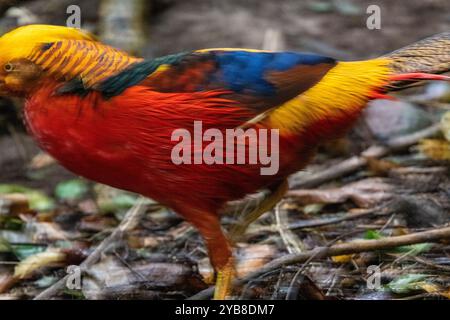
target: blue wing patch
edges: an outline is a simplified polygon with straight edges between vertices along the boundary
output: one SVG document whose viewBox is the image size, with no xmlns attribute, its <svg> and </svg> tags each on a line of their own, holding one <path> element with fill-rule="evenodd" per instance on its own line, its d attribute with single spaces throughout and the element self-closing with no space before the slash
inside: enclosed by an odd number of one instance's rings
<svg viewBox="0 0 450 320">
<path fill-rule="evenodd" d="M 289 52 L 261 52 L 239 51 L 217 51 L 215 58 L 218 64 L 218 68 L 219 72 L 214 73 L 211 78 L 211 82 L 222 81 L 230 89 L 237 93 L 241 93 L 245 92 L 262 95 L 272 95 L 276 93 L 276 89 L 273 83 L 269 82 L 266 76 L 273 72 L 280 72 L 287 71 L 301 65 L 307 65 L 311 66 L 321 64 L 329 64 L 334 65 L 335 60 L 331 58 L 312 54 L 308 54 Z"/>
</svg>

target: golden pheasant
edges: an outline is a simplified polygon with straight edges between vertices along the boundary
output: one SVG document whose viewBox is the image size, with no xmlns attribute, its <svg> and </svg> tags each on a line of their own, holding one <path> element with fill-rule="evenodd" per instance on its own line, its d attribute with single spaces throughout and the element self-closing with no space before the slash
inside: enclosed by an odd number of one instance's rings
<svg viewBox="0 0 450 320">
<path fill-rule="evenodd" d="M 150 60 L 141 59 L 103 44 L 87 33 L 77 29 L 44 25 L 28 25 L 14 30 L 0 37 L 0 95 L 25 97 L 24 117 L 29 131 L 41 147 L 71 171 L 92 180 L 148 196 L 173 209 L 196 227 L 204 238 L 212 264 L 218 275 L 215 298 L 226 298 L 234 275 L 232 244 L 245 230 L 246 226 L 263 212 L 269 210 L 282 196 L 287 187 L 286 178 L 303 167 L 310 161 L 318 144 L 342 134 L 352 127 L 369 100 L 385 96 L 386 91 L 403 81 L 420 80 L 447 80 L 445 76 L 433 75 L 450 69 L 450 33 L 445 33 L 383 57 L 364 61 L 344 62 L 313 54 L 220 48 L 180 53 Z M 243 217 L 228 237 L 221 229 L 220 214 L 229 201 L 239 199 L 262 188 L 273 192 L 259 208 Z"/>
</svg>

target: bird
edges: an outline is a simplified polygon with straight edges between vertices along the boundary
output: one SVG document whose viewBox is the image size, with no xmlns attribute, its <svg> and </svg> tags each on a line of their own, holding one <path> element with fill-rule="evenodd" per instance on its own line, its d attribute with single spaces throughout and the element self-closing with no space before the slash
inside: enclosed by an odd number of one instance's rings
<svg viewBox="0 0 450 320">
<path fill-rule="evenodd" d="M 227 299 L 232 291 L 232 283 L 236 275 L 232 248 L 250 223 L 269 210 L 282 198 L 288 187 L 287 177 L 308 165 L 319 144 L 343 135 L 353 126 L 370 100 L 389 97 L 388 92 L 421 80 L 450 80 L 440 73 L 450 70 L 450 32 L 443 33 L 381 57 L 359 61 L 339 61 L 333 58 L 309 53 L 267 51 L 237 48 L 216 48 L 182 52 L 152 59 L 136 57 L 101 42 L 93 35 L 80 29 L 49 25 L 26 25 L 0 36 L 0 96 L 21 97 L 25 100 L 23 113 L 26 127 L 39 146 L 69 170 L 88 179 L 149 197 L 174 210 L 198 230 L 203 239 L 216 274 L 215 299 Z M 267 154 L 273 154 L 278 163 L 274 172 L 262 175 L 264 164 L 260 161 L 236 161 L 238 150 L 250 151 L 254 140 L 245 138 L 249 130 L 261 134 L 270 130 L 277 134 L 269 139 L 278 143 L 265 147 Z M 259 190 L 268 190 L 269 194 L 256 209 L 244 214 L 227 233 L 219 222 L 227 205 Z M 194 158 L 216 139 L 216 146 L 224 145 L 227 130 L 235 130 L 236 135 L 231 141 L 231 150 L 224 150 L 231 161 L 221 161 L 219 149 L 214 150 L 213 162 Z M 195 144 L 184 138 L 174 139 L 174 132 L 194 134 L 195 127 L 200 122 L 203 132 L 215 133 Z"/>
</svg>

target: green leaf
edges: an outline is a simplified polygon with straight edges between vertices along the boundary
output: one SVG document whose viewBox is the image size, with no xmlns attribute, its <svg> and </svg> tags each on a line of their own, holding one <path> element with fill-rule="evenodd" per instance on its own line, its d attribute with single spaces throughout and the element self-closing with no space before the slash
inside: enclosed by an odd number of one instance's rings
<svg viewBox="0 0 450 320">
<path fill-rule="evenodd" d="M 54 201 L 46 195 L 44 193 L 37 191 L 35 191 L 28 194 L 29 198 L 29 200 L 30 208 L 35 210 L 38 211 L 48 211 L 54 209 L 55 205 Z"/>
<path fill-rule="evenodd" d="M 338 12 L 344 15 L 355 16 L 361 14 L 362 11 L 360 7 L 348 1 L 340 0 L 342 1 L 336 1 L 335 4 L 336 8 Z"/>
<path fill-rule="evenodd" d="M 421 253 L 429 251 L 433 246 L 433 244 L 431 243 L 418 243 L 418 244 L 403 246 L 399 246 L 401 247 L 394 248 L 394 252 L 403 253 L 408 253 L 413 256 L 417 255 Z"/>
<path fill-rule="evenodd" d="M 78 179 L 66 180 L 68 181 L 61 182 L 56 186 L 55 193 L 57 197 L 61 200 L 76 200 L 82 198 L 88 191 L 88 184 L 84 180 Z"/>
<path fill-rule="evenodd" d="M 2 237 L 0 237 L 0 253 L 5 252 L 11 252 L 11 246 L 7 240 Z"/>
<path fill-rule="evenodd" d="M 28 198 L 29 204 L 31 209 L 39 211 L 46 211 L 54 209 L 54 201 L 42 192 L 29 188 L 18 185 L 12 184 L 0 184 L 0 194 L 4 194 L 17 193 L 25 194 Z"/>
<path fill-rule="evenodd" d="M 442 132 L 447 141 L 449 141 L 450 143 L 450 111 L 447 111 L 442 117 L 440 123 Z"/>
<path fill-rule="evenodd" d="M 421 289 L 420 284 L 423 280 L 430 276 L 429 275 L 423 274 L 407 274 L 401 276 L 387 284 L 387 288 L 393 292 L 399 294 L 405 294 L 410 292 L 419 290 Z"/>
<path fill-rule="evenodd" d="M 11 244 L 12 252 L 13 252 L 19 260 L 23 260 L 32 255 L 46 251 L 46 246 L 30 244 Z"/>
<path fill-rule="evenodd" d="M 374 230 L 367 230 L 364 236 L 364 239 L 369 240 L 375 240 L 383 238 L 383 237 L 378 231 Z"/>
<path fill-rule="evenodd" d="M 73 299 L 82 300 L 86 299 L 82 291 L 80 290 L 65 289 L 63 294 L 70 295 Z"/>
<path fill-rule="evenodd" d="M 401 246 L 387 250 L 386 251 L 394 253 L 409 253 L 409 254 L 414 256 L 419 254 L 425 252 L 429 251 L 432 248 L 433 244 L 431 243 L 419 243 L 417 244 L 411 245 Z M 375 240 L 384 238 L 385 237 L 378 232 L 379 231 L 371 230 L 367 230 L 365 234 L 364 239 L 369 240 Z"/>
<path fill-rule="evenodd" d="M 114 212 L 122 210 L 126 210 L 132 207 L 136 202 L 138 198 L 137 196 L 130 194 L 125 193 L 121 193 L 116 196 L 112 198 L 108 199 L 105 199 L 98 204 L 101 211 L 104 212 Z"/>
<path fill-rule="evenodd" d="M 45 288 L 49 287 L 59 280 L 58 279 L 58 278 L 54 276 L 44 276 L 34 282 L 35 285 L 39 288 Z"/>
<path fill-rule="evenodd" d="M 19 185 L 11 184 L 0 184 L 0 194 L 17 193 L 26 193 L 32 190 L 30 189 Z"/>
<path fill-rule="evenodd" d="M 332 12 L 334 11 L 334 7 L 332 3 L 328 2 L 320 1 L 315 1 L 317 2 L 313 2 L 308 5 L 308 9 L 309 9 L 314 12 L 321 13 L 327 13 Z"/>
<path fill-rule="evenodd" d="M 309 204 L 304 206 L 303 211 L 306 214 L 310 214 L 312 215 L 320 213 L 324 207 L 326 205 L 321 203 L 317 203 L 315 204 Z"/>
<path fill-rule="evenodd" d="M 22 220 L 15 217 L 5 217 L 4 219 L 0 219 L 0 224 L 2 228 L 3 229 L 10 230 L 14 230 L 16 231 L 21 230 L 24 224 L 24 223 Z"/>
</svg>

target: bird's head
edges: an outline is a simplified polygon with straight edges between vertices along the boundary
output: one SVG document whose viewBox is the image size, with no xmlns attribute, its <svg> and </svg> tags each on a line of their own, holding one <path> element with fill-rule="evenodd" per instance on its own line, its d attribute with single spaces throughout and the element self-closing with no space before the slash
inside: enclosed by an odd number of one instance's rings
<svg viewBox="0 0 450 320">
<path fill-rule="evenodd" d="M 0 96 L 19 96 L 24 94 L 34 86 L 44 75 L 39 65 L 31 61 L 31 56 L 37 47 L 50 43 L 63 40 L 84 40 L 95 41 L 95 38 L 90 34 L 82 30 L 60 26 L 44 25 L 27 25 L 13 30 L 5 34 L 0 37 Z"/>
</svg>

